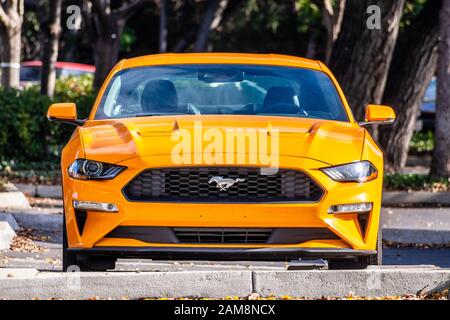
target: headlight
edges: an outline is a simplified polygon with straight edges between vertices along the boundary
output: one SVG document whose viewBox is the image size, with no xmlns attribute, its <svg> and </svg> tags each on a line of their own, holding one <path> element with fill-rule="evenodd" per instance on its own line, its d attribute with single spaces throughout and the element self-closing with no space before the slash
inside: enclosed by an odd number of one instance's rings
<svg viewBox="0 0 450 320">
<path fill-rule="evenodd" d="M 69 166 L 68 171 L 69 177 L 80 180 L 90 180 L 94 179 L 99 180 L 104 180 L 113 179 L 126 169 L 126 167 L 122 166 L 99 162 L 90 160 L 82 159 L 77 159 Z"/>
<path fill-rule="evenodd" d="M 378 172 L 376 168 L 368 161 L 360 161 L 352 163 L 333 167 L 323 168 L 321 170 L 332 179 L 336 181 L 343 182 L 365 182 L 373 180 L 377 178 Z"/>
</svg>

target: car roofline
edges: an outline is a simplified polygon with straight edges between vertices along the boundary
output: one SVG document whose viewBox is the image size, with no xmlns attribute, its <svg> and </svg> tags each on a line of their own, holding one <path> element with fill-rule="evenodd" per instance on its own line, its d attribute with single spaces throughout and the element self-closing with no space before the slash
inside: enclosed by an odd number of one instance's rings
<svg viewBox="0 0 450 320">
<path fill-rule="evenodd" d="M 322 71 L 319 61 L 310 59 L 286 55 L 276 54 L 256 54 L 234 53 L 166 53 L 164 54 L 157 54 L 137 57 L 123 60 L 121 64 L 121 69 L 125 69 L 144 66 L 167 65 L 192 64 L 235 64 L 262 65 L 287 66 L 312 69 Z"/>
</svg>

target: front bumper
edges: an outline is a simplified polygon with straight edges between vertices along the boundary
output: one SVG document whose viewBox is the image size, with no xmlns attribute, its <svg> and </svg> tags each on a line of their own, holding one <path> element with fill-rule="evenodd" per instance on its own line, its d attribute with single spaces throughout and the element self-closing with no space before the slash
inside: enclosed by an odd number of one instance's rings
<svg viewBox="0 0 450 320">
<path fill-rule="evenodd" d="M 358 257 L 363 257 L 376 254 L 376 251 L 370 250 L 355 250 L 343 248 L 334 249 L 292 248 L 207 248 L 153 247 L 102 247 L 87 249 L 73 248 L 68 250 L 72 253 L 87 255 L 105 255 L 116 258 L 141 258 L 172 260 L 208 260 L 231 261 L 253 260 L 270 261 L 282 261 L 293 260 L 301 258 L 343 259 L 350 259 Z"/>
<path fill-rule="evenodd" d="M 376 248 L 381 200 L 382 174 L 375 180 L 365 183 L 337 183 L 320 171 L 324 164 L 313 159 L 280 156 L 280 167 L 303 170 L 325 189 L 325 194 L 319 202 L 311 203 L 160 203 L 131 202 L 126 200 L 121 190 L 131 179 L 144 169 L 162 167 L 171 163 L 170 156 L 150 156 L 127 160 L 119 163 L 129 168 L 113 180 L 103 181 L 80 181 L 69 178 L 63 169 L 64 201 L 68 243 L 70 249 L 99 249 L 117 247 L 119 251 L 128 248 L 156 248 L 160 251 L 171 252 L 172 248 L 176 247 L 183 251 L 189 250 L 184 244 L 152 243 L 134 239 L 111 238 L 105 236 L 118 227 L 135 227 L 144 226 L 177 228 L 177 227 L 216 228 L 327 228 L 339 237 L 339 240 L 318 239 L 289 245 L 271 244 L 264 245 L 264 249 L 277 251 L 281 249 L 303 254 L 311 249 L 329 250 L 344 249 L 370 252 Z M 83 232 L 79 230 L 72 205 L 73 200 L 104 202 L 117 204 L 119 213 L 88 212 Z M 367 230 L 363 231 L 360 226 L 357 214 L 347 214 L 333 215 L 326 213 L 332 205 L 362 202 L 373 202 L 373 209 L 369 216 Z M 187 246 L 193 251 L 202 250 L 203 246 L 210 250 L 226 249 L 239 250 L 248 250 L 261 249 L 261 245 L 192 245 Z M 379 169 L 383 165 L 374 163 Z"/>
</svg>

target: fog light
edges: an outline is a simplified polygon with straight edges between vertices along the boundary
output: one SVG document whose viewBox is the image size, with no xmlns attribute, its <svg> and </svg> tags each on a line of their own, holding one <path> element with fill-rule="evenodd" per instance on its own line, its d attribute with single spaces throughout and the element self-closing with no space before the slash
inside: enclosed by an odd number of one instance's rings
<svg viewBox="0 0 450 320">
<path fill-rule="evenodd" d="M 358 203 L 356 204 L 352 204 L 334 205 L 329 208 L 328 212 L 329 214 L 348 213 L 353 213 L 368 212 L 372 210 L 372 203 Z"/>
<path fill-rule="evenodd" d="M 104 203 L 88 201 L 80 201 L 74 200 L 73 202 L 73 206 L 75 209 L 89 211 L 110 212 L 118 212 L 118 208 L 115 204 L 109 203 Z"/>
</svg>

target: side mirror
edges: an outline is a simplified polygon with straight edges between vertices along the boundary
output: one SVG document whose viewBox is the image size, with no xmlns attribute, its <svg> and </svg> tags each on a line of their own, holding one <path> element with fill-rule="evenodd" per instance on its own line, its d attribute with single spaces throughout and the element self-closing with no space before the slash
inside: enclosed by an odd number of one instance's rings
<svg viewBox="0 0 450 320">
<path fill-rule="evenodd" d="M 50 106 L 48 110 L 47 115 L 48 120 L 69 123 L 78 126 L 83 125 L 85 121 L 77 119 L 77 111 L 75 103 L 55 103 Z"/>
<path fill-rule="evenodd" d="M 395 121 L 396 117 L 395 113 L 392 107 L 380 105 L 368 105 L 366 109 L 365 118 L 365 122 L 359 123 L 360 126 L 366 126 L 378 124 L 391 124 Z"/>
</svg>

